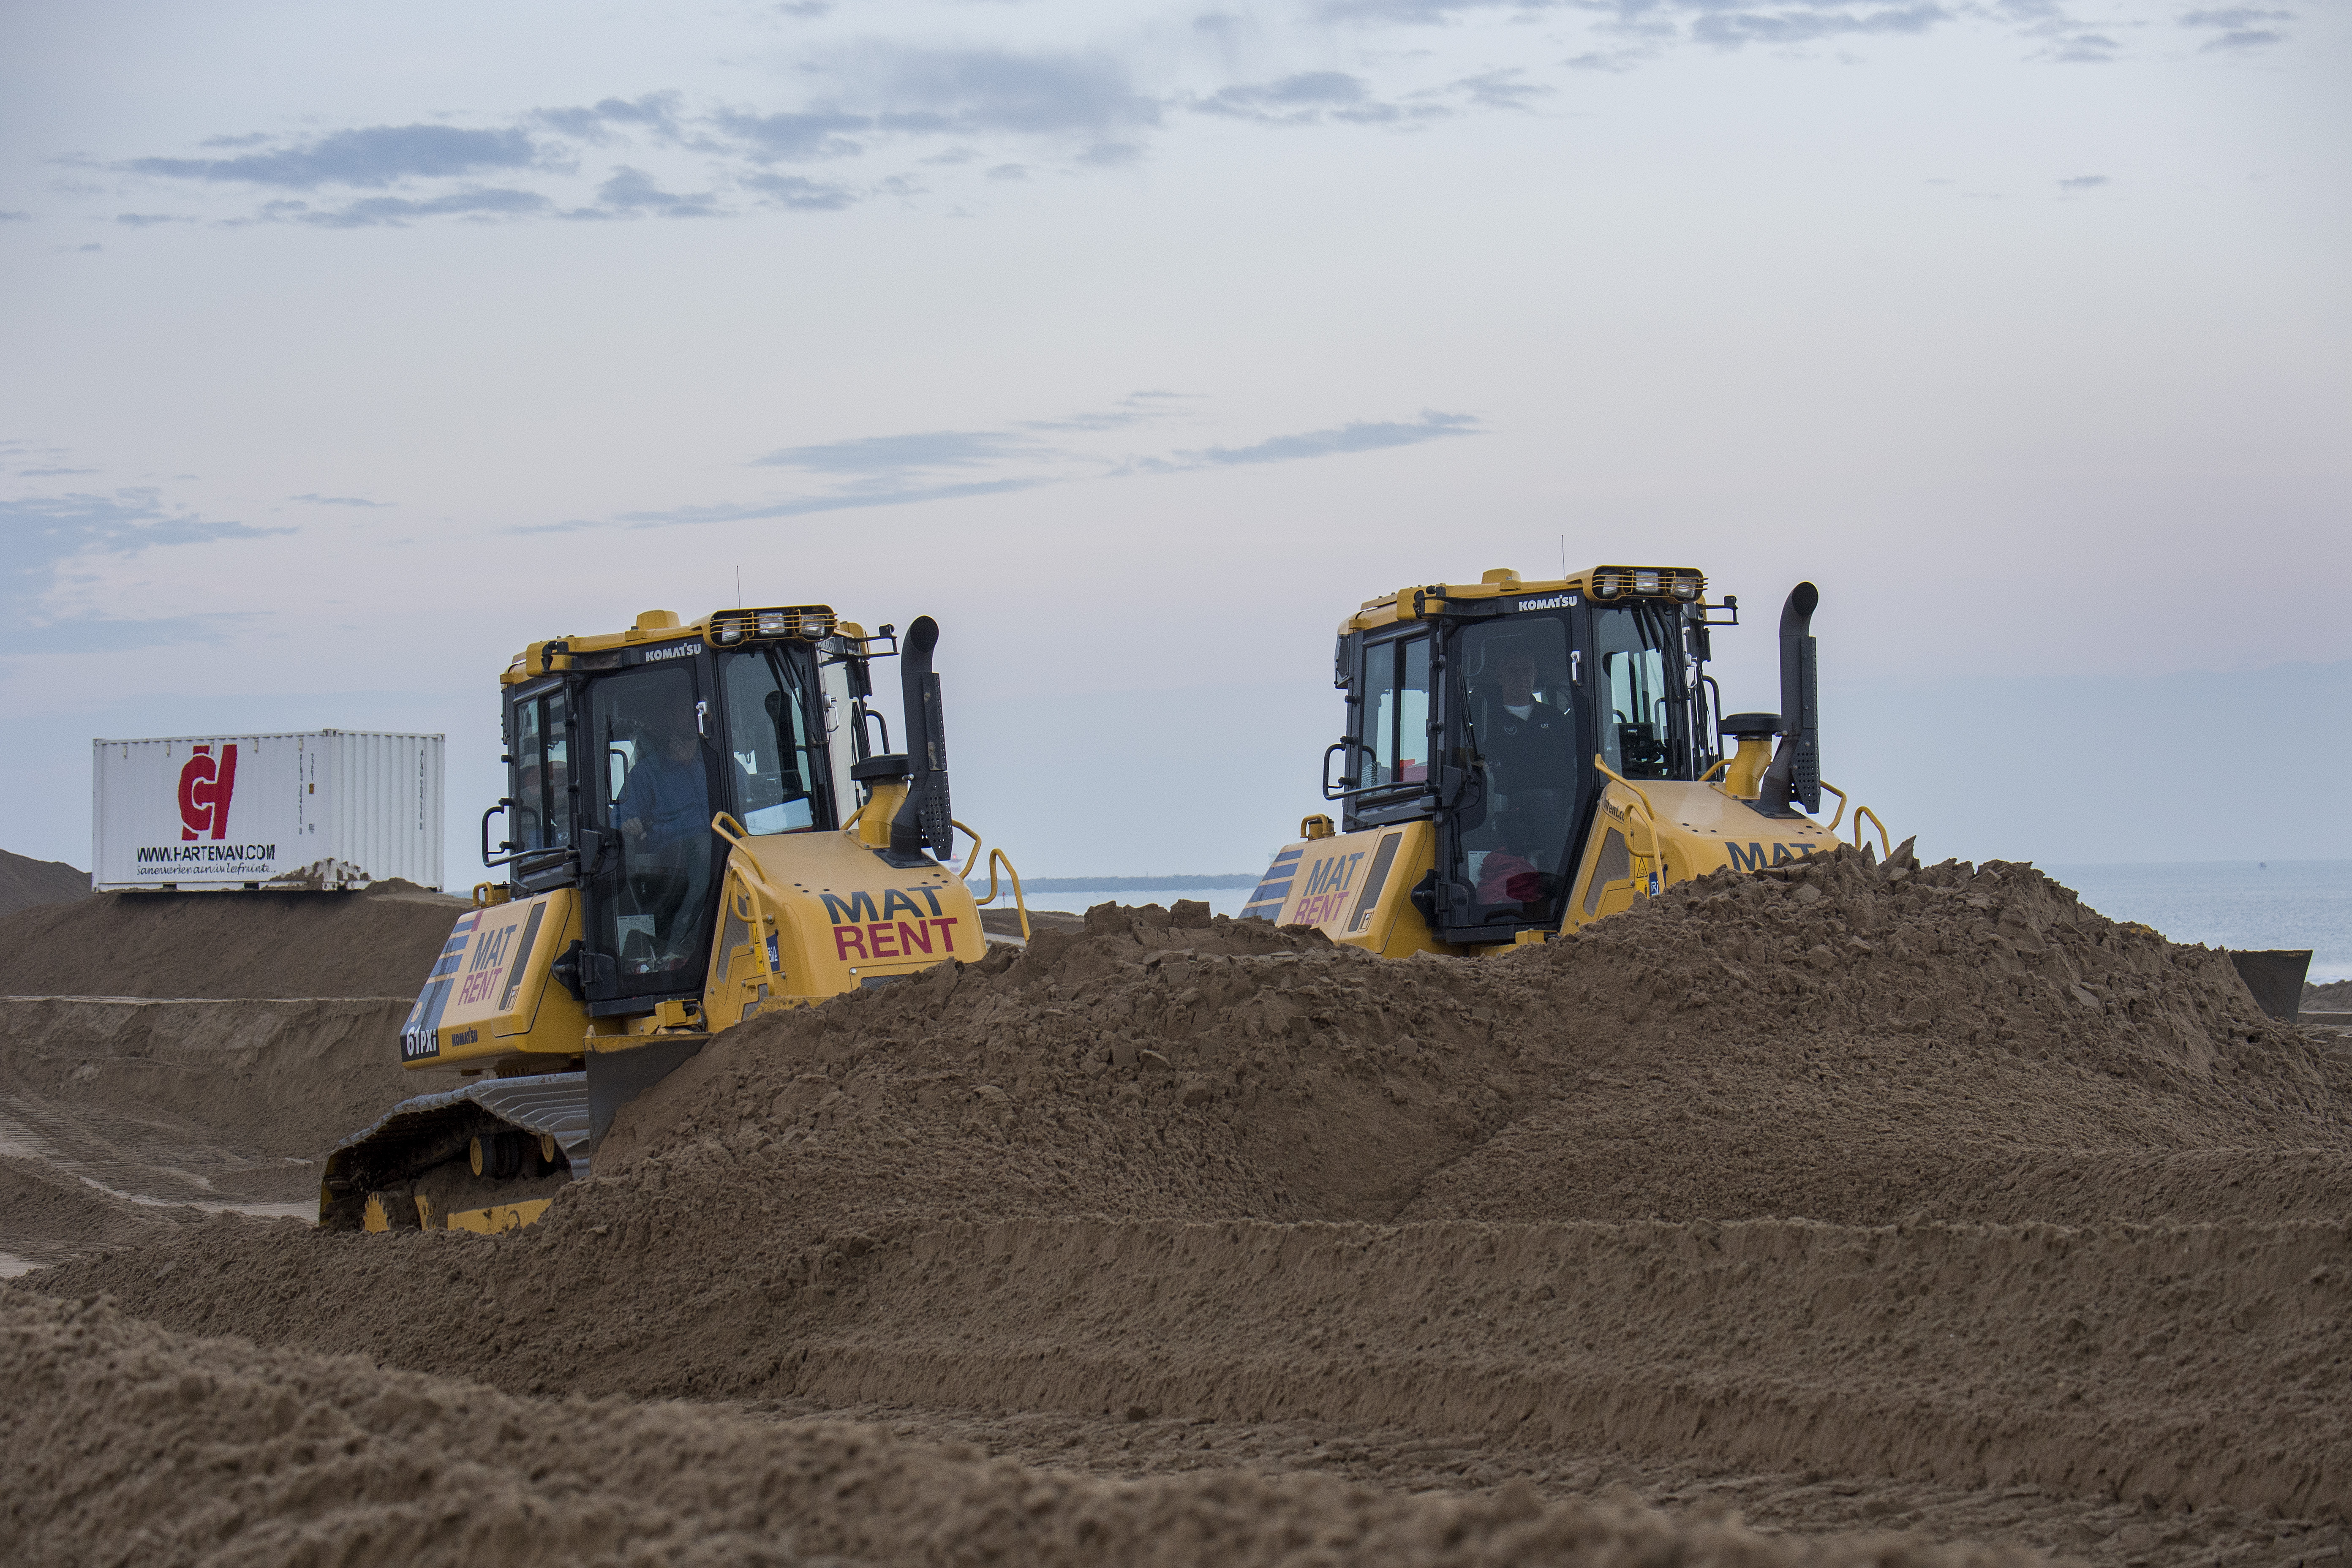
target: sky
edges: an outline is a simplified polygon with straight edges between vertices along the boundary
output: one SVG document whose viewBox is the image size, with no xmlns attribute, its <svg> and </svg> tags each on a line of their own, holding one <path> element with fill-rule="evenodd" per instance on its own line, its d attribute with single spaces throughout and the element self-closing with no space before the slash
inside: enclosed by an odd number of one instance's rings
<svg viewBox="0 0 2352 1568">
<path fill-rule="evenodd" d="M 2352 6 L 1867 0 L 1313 0 L 1224 7 L 1002 0 L 835 5 L 93 4 L 0 11 L 0 711 L 16 738 L 1 847 L 88 865 L 91 738 L 328 727 L 447 733 L 451 884 L 474 881 L 475 818 L 499 792 L 495 678 L 527 640 L 623 627 L 642 609 L 823 602 L 867 625 L 938 617 L 957 812 L 1038 876 L 1252 870 L 1297 829 L 1340 712 L 1329 682 L 1332 629 L 1359 603 L 1404 585 L 1620 562 L 1698 566 L 1751 617 L 1715 644 L 1732 707 L 1777 707 L 1771 611 L 1799 579 L 1820 584 L 1825 771 L 1936 857 L 2100 860 L 2352 857 L 2339 781 L 2352 760 Z"/>
</svg>

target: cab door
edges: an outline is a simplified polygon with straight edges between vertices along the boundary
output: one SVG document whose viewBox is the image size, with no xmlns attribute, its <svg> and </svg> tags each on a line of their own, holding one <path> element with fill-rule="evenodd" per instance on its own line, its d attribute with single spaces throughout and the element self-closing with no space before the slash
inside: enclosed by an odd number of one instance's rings
<svg viewBox="0 0 2352 1568">
<path fill-rule="evenodd" d="M 1428 816 L 1434 805 L 1433 671 L 1433 635 L 1428 627 L 1414 627 L 1398 634 L 1364 637 L 1349 708 L 1349 725 L 1342 782 L 1347 794 L 1346 820 L 1349 830 Z"/>
<path fill-rule="evenodd" d="M 521 893 L 533 894 L 573 884 L 579 870 L 572 855 L 581 803 L 572 761 L 577 745 L 573 735 L 574 688 L 567 678 L 556 677 L 517 690 L 508 698 L 506 733 L 509 770 L 507 806 L 508 852 L 504 858 L 510 880 Z"/>
<path fill-rule="evenodd" d="M 1656 895 L 1664 870 L 1653 804 L 1642 787 L 1645 781 L 1690 778 L 1702 751 L 1697 742 L 1694 692 L 1696 679 L 1679 612 L 1652 603 L 1591 606 L 1585 618 L 1581 669 L 1590 722 L 1586 731 L 1590 751 L 1616 780 L 1588 765 L 1589 795 L 1582 816 L 1581 846 L 1567 887 L 1560 925 L 1570 930 L 1630 907 L 1639 899 Z"/>
<path fill-rule="evenodd" d="M 1445 648 L 1443 700 L 1447 716 L 1447 796 L 1440 825 L 1436 903 L 1441 936 L 1449 942 L 1472 946 L 1510 941 L 1521 931 L 1555 928 L 1574 868 L 1573 847 L 1590 799 L 1590 703 L 1578 684 L 1585 667 L 1574 637 L 1575 610 L 1552 605 L 1527 613 L 1508 608 L 1454 627 Z"/>
<path fill-rule="evenodd" d="M 709 826 L 719 793 L 712 708 L 703 677 L 707 658 L 698 647 L 692 654 L 658 659 L 598 678 L 587 686 L 582 709 L 583 955 L 579 970 L 592 1016 L 646 1011 L 654 1001 L 699 995 L 708 962 L 715 900 L 725 847 Z"/>
</svg>

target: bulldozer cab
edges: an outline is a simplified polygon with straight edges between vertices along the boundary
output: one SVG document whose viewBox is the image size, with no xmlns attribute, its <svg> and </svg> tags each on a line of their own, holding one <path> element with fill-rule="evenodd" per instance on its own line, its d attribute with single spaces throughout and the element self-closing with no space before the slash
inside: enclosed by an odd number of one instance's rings
<svg viewBox="0 0 2352 1568">
<path fill-rule="evenodd" d="M 851 768 L 866 757 L 867 679 L 862 644 L 840 637 L 766 638 L 739 634 L 725 647 L 682 628 L 667 639 L 560 658 L 569 667 L 508 688 L 504 711 L 510 783 L 507 861 L 517 895 L 575 887 L 581 897 L 582 939 L 566 965 L 591 1017 L 642 1013 L 657 1002 L 698 996 L 704 987 L 728 844 L 710 830 L 714 813 L 729 813 L 751 837 L 832 830 L 857 805 Z"/>
<path fill-rule="evenodd" d="M 1583 591 L 1555 591 L 1423 603 L 1420 615 L 1340 636 L 1334 682 L 1346 692 L 1346 736 L 1327 753 L 1325 797 L 1341 802 L 1345 833 L 1421 820 L 1433 823 L 1435 866 L 1412 891 L 1412 901 L 1437 941 L 1469 946 L 1510 942 L 1521 930 L 1558 930 L 1604 780 L 1593 759 L 1626 779 L 1696 780 L 1717 763 L 1702 679 L 1704 612 L 1669 598 L 1597 604 Z"/>
</svg>

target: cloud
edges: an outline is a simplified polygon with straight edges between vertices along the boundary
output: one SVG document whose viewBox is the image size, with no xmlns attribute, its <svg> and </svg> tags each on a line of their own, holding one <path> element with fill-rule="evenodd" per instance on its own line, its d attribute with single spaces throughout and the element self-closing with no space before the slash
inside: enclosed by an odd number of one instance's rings
<svg viewBox="0 0 2352 1568">
<path fill-rule="evenodd" d="M 1327 20 L 1367 26 L 1439 26 L 1455 24 L 1481 12 L 1528 16 L 1569 15 L 1590 18 L 1601 34 L 1625 40 L 1625 47 L 1582 49 L 1560 62 L 1574 69 L 1623 71 L 1674 44 L 1693 44 L 1733 51 L 1752 45 L 1790 47 L 1842 37 L 1914 37 L 1973 19 L 2002 25 L 2053 42 L 2045 58 L 2108 59 L 2117 47 L 2114 40 L 2083 28 L 2053 0 L 1324 0 L 1318 13 Z M 1510 107 L 1508 102 L 1485 101 L 1480 107 Z"/>
<path fill-rule="evenodd" d="M 12 560 L 20 571 L 28 563 L 46 563 L 81 553 L 133 554 L 153 548 L 215 542 L 225 539 L 266 537 L 294 532 L 292 528 L 254 528 L 239 521 L 203 520 L 184 510 L 166 510 L 155 488 L 129 488 L 116 490 L 111 497 L 88 493 L 0 500 L 0 525 L 5 525 L 12 542 Z"/>
<path fill-rule="evenodd" d="M 1232 84 L 1191 105 L 1195 112 L 1276 124 L 1308 124 L 1333 119 L 1358 121 L 1394 117 L 1399 111 L 1374 100 L 1364 79 L 1334 70 L 1295 74 L 1271 82 Z"/>
<path fill-rule="evenodd" d="M 1556 0 L 1330 0 L 1319 9 L 1324 16 L 1337 20 L 1358 20 L 1418 24 L 1441 24 L 1468 11 L 1505 7 L 1525 11 L 1553 9 Z"/>
<path fill-rule="evenodd" d="M 197 221 L 193 217 L 175 215 L 155 215 L 131 213 L 121 213 L 117 215 L 114 220 L 117 224 L 133 227 L 141 227 L 176 223 L 185 223 Z"/>
<path fill-rule="evenodd" d="M 1417 124 L 1455 112 L 1453 109 L 1431 100 L 1451 96 L 1464 100 L 1473 108 L 1523 110 L 1530 100 L 1549 94 L 1550 89 L 1516 81 L 1522 72 L 1513 68 L 1487 72 L 1410 96 L 1419 101 L 1399 103 L 1378 99 L 1364 79 L 1340 71 L 1304 72 L 1265 82 L 1231 84 L 1189 105 L 1194 112 L 1274 125 L 1302 125 L 1333 121 L 1398 126 Z"/>
<path fill-rule="evenodd" d="M 18 222 L 30 221 L 32 216 L 30 213 L 20 210 L 0 210 L 0 222 Z"/>
<path fill-rule="evenodd" d="M 1195 395 L 1158 390 L 1148 390 L 1132 393 L 1116 401 L 1108 409 L 1086 412 L 1055 418 L 1020 422 L 1019 429 L 1044 432 L 1092 433 L 1125 428 L 1176 416 L 1183 411 L 1183 405 L 1198 400 Z"/>
<path fill-rule="evenodd" d="M 330 227 L 399 226 L 415 219 L 457 216 L 481 219 L 538 216 L 551 210 L 552 203 L 537 193 L 509 188 L 492 188 L 463 191 L 420 200 L 387 196 L 362 198 L 340 207 L 316 207 L 300 200 L 279 200 L 264 204 L 257 215 L 264 221 L 292 221 Z"/>
<path fill-rule="evenodd" d="M 2044 58 L 2059 63 L 2084 63 L 2099 64 L 2113 63 L 2121 47 L 2117 40 L 2101 34 L 2079 33 L 2060 37 Z"/>
<path fill-rule="evenodd" d="M 2196 10 L 2181 14 L 2177 19 L 2180 26 L 2194 28 L 2243 29 L 2267 23 L 2294 20 L 2295 13 L 2286 10 L 2247 7 L 2226 8 Z"/>
<path fill-rule="evenodd" d="M 2091 190 L 2109 184 L 2110 178 L 2103 174 L 2089 174 L 2059 179 L 2057 183 L 2061 190 L 2069 192 Z"/>
<path fill-rule="evenodd" d="M 1244 447 L 1214 447 L 1179 454 L 1176 463 L 1152 465 L 1160 468 L 1232 467 L 1279 462 L 1395 448 L 1454 437 L 1481 434 L 1481 423 L 1475 416 L 1424 410 L 1417 420 L 1402 422 L 1355 422 L 1339 427 L 1272 437 Z"/>
<path fill-rule="evenodd" d="M 922 433 L 858 438 L 842 442 L 783 448 L 753 460 L 755 466 L 787 467 L 817 473 L 866 476 L 982 467 L 1011 458 L 1042 456 L 1042 449 L 1023 437 L 1004 431 L 937 431 Z"/>
<path fill-rule="evenodd" d="M 850 133 L 873 129 L 873 118 L 831 110 L 811 110 L 761 115 L 725 110 L 712 117 L 710 123 L 724 135 L 736 141 L 752 157 L 764 161 L 808 161 L 854 156 L 864 151 L 862 144 L 848 138 Z"/>
<path fill-rule="evenodd" d="M 759 193 L 767 204 L 802 211 L 838 210 L 854 205 L 858 197 L 849 187 L 762 171 L 744 176 L 740 183 L 745 187 Z"/>
<path fill-rule="evenodd" d="M 1952 13 L 1933 3 L 1871 9 L 1846 6 L 1791 7 L 1775 10 L 1726 9 L 1699 16 L 1690 27 L 1694 41 L 1736 49 L 1748 44 L 1796 45 L 1834 37 L 1881 34 L 1921 34 L 1952 18 Z"/>
<path fill-rule="evenodd" d="M 836 510 L 862 509 L 1015 492 L 1061 482 L 1054 476 L 1028 476 L 992 480 L 853 489 L 827 494 L 765 503 L 723 504 L 621 514 L 614 521 L 634 528 L 783 519 Z M 548 530 L 523 529 L 517 531 L 566 531 L 573 525 L 557 525 Z"/>
<path fill-rule="evenodd" d="M 292 500 L 310 504 L 369 509 L 388 509 L 392 504 L 360 498 L 330 496 L 314 493 L 307 493 L 288 498 Z"/>
<path fill-rule="evenodd" d="M 621 166 L 598 189 L 598 200 L 607 209 L 634 215 L 647 214 L 668 217 L 691 217 L 722 216 L 709 193 L 681 195 L 662 190 L 649 174 L 632 167 Z"/>
<path fill-rule="evenodd" d="M 2200 53 L 2259 48 L 2284 41 L 2285 34 L 2275 30 L 2257 28 L 2238 28 L 2222 33 L 2210 39 L 2200 47 Z"/>
<path fill-rule="evenodd" d="M 151 647 L 214 636 L 224 616 L 60 616 L 54 608 L 58 588 L 77 564 L 96 557 L 128 559 L 149 551 L 292 533 L 291 528 L 258 529 L 236 521 L 205 520 L 185 510 L 168 508 L 153 488 L 131 488 L 108 494 L 84 493 L 0 499 L 0 531 L 10 542 L 0 574 L 0 651 L 15 654 L 77 652 L 106 647 Z"/>
<path fill-rule="evenodd" d="M 142 158 L 121 165 L 131 172 L 164 177 L 311 189 L 327 184 L 377 188 L 408 178 L 458 176 L 485 169 L 529 167 L 538 159 L 538 149 L 521 130 L 469 130 L 435 125 L 362 127 L 336 132 L 302 146 L 225 159 Z"/>
<path fill-rule="evenodd" d="M 1534 100 L 1553 95 L 1555 89 L 1515 79 L 1526 74 L 1521 68 L 1509 67 L 1455 80 L 1446 90 L 1463 95 L 1478 108 L 1498 110 L 1528 110 Z"/>
<path fill-rule="evenodd" d="M 674 91 L 647 93 L 633 100 L 609 97 L 593 105 L 536 110 L 530 118 L 552 131 L 583 141 L 598 143 L 609 142 L 614 126 L 646 129 L 664 140 L 675 140 L 678 134 L 677 112 L 681 95 Z"/>
<path fill-rule="evenodd" d="M 823 72 L 840 85 L 843 102 L 871 104 L 877 128 L 909 132 L 969 134 L 982 132 L 1106 138 L 1118 132 L 1157 125 L 1162 114 L 1160 102 L 1135 90 L 1125 64 L 1109 54 L 923 48 L 872 44 L 834 57 Z"/>
<path fill-rule="evenodd" d="M 1391 449 L 1452 437 L 1483 433 L 1480 421 L 1473 416 L 1425 411 L 1414 421 L 1358 422 L 1327 429 L 1271 437 L 1243 447 L 1218 447 L 1116 460 L 1079 444 L 1054 444 L 1036 438 L 1041 435 L 1080 437 L 1131 427 L 1181 414 L 1196 398 L 1166 391 L 1142 391 L 1120 398 L 1108 409 L 1018 423 L 1009 429 L 919 432 L 782 448 L 753 461 L 759 466 L 791 468 L 836 481 L 833 489 L 817 493 L 761 501 L 720 503 L 625 513 L 604 523 L 580 520 L 514 530 L 519 532 L 559 532 L 609 526 L 637 528 L 782 519 L 830 511 L 1005 494 L 1087 479 L 1118 479 L 1266 464 Z"/>
</svg>

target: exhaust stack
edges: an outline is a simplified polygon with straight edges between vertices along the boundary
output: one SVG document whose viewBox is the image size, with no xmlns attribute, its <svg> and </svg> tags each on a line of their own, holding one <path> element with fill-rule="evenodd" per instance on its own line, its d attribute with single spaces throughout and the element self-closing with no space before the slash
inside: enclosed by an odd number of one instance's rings
<svg viewBox="0 0 2352 1568">
<path fill-rule="evenodd" d="M 1782 736 L 1754 805 L 1767 815 L 1787 816 L 1792 801 L 1810 813 L 1821 809 L 1818 716 L 1817 644 L 1810 630 L 1810 618 L 1819 602 L 1819 590 L 1810 582 L 1801 582 L 1791 591 L 1783 607 L 1780 626 L 1781 684 Z"/>
<path fill-rule="evenodd" d="M 952 828 L 939 679 L 932 668 L 932 655 L 939 636 L 935 619 L 923 615 L 911 623 L 901 643 L 900 665 L 906 752 L 909 766 L 907 794 L 890 826 L 890 859 L 905 866 L 919 860 L 926 847 L 943 859 L 952 850 Z"/>
</svg>

